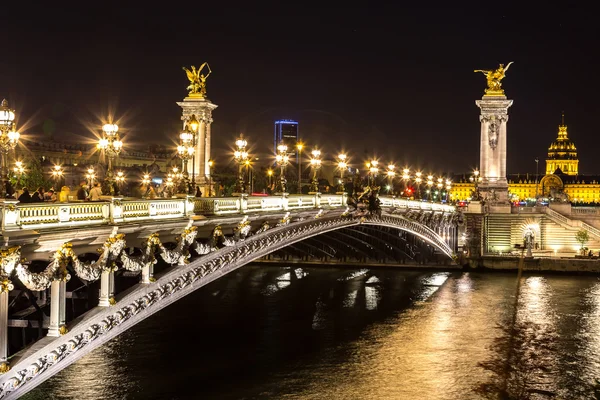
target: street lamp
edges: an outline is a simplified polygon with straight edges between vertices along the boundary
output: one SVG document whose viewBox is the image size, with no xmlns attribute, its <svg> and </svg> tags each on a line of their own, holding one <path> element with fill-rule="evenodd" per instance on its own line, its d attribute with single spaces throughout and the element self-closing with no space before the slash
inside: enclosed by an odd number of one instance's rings
<svg viewBox="0 0 600 400">
<path fill-rule="evenodd" d="M 180 143 L 177 147 L 177 153 L 182 162 L 183 167 L 182 178 L 179 183 L 179 191 L 186 194 L 190 194 L 190 186 L 188 169 L 188 161 L 191 157 L 195 158 L 195 148 L 193 145 L 194 138 L 194 134 L 187 129 L 183 129 L 185 130 L 179 134 Z"/>
<path fill-rule="evenodd" d="M 388 185 L 389 187 L 388 192 L 391 192 L 393 196 L 394 193 L 393 180 L 396 174 L 395 169 L 396 168 L 394 164 L 389 164 L 387 168 Z"/>
<path fill-rule="evenodd" d="M 345 171 L 348 167 L 347 159 L 347 155 L 343 153 L 342 153 L 337 156 L 339 157 L 338 158 L 337 165 L 340 171 L 340 192 L 338 193 L 342 194 L 345 193 L 344 174 Z"/>
<path fill-rule="evenodd" d="M 311 190 L 310 194 L 315 194 L 319 193 L 319 187 L 317 175 L 322 163 L 321 156 L 321 150 L 315 149 L 311 151 L 312 157 L 310 161 L 311 167 L 313 171 L 313 176 L 311 186 Z"/>
<path fill-rule="evenodd" d="M 22 177 L 25 172 L 25 166 L 24 166 L 22 161 L 15 161 L 15 166 L 13 170 L 16 175 L 17 182 L 17 186 L 22 186 L 21 181 Z"/>
<path fill-rule="evenodd" d="M 539 162 L 539 158 L 536 157 L 535 159 L 536 165 L 536 200 L 537 202 L 538 192 L 538 172 Z"/>
<path fill-rule="evenodd" d="M 0 192 L 1 198 L 6 198 L 7 194 L 8 182 L 7 160 L 8 152 L 14 149 L 18 143 L 20 135 L 16 130 L 15 117 L 15 110 L 9 108 L 7 100 L 5 98 L 0 105 L 0 150 L 1 154 L 0 163 Z"/>
<path fill-rule="evenodd" d="M 296 147 L 298 151 L 298 194 L 301 194 L 301 190 L 302 170 L 301 166 L 302 162 L 302 156 L 301 154 L 304 147 L 304 145 L 301 141 L 296 144 Z"/>
<path fill-rule="evenodd" d="M 238 180 L 236 186 L 236 193 L 234 194 L 240 195 L 245 193 L 245 181 L 243 173 L 243 167 L 249 156 L 248 152 L 246 150 L 247 145 L 247 141 L 243 138 L 243 134 L 240 134 L 240 137 L 235 141 L 236 149 L 234 153 L 234 158 L 238 165 Z"/>
<path fill-rule="evenodd" d="M 379 171 L 378 165 L 378 161 L 376 160 L 372 160 L 366 163 L 366 165 L 369 173 L 368 178 L 368 182 L 370 188 L 373 184 L 374 186 L 375 178 Z"/>
<path fill-rule="evenodd" d="M 281 170 L 280 171 L 280 176 L 279 185 L 277 193 L 280 194 L 286 194 L 286 184 L 287 182 L 285 176 L 285 168 L 289 163 L 289 156 L 287 153 L 288 147 L 284 144 L 279 144 L 277 147 L 276 163 L 280 166 Z"/>
<path fill-rule="evenodd" d="M 405 196 L 408 185 L 408 181 L 410 180 L 410 171 L 408 168 L 404 168 L 403 171 L 402 177 L 403 183 L 403 187 L 404 185 L 403 192 Z"/>
<path fill-rule="evenodd" d="M 118 171 L 116 175 L 115 180 L 119 189 L 120 192 L 122 190 L 120 190 L 125 181 L 125 176 L 123 171 Z"/>
<path fill-rule="evenodd" d="M 87 169 L 86 177 L 88 181 L 88 185 L 93 188 L 95 176 L 95 172 L 94 168 L 91 167 Z"/>
<path fill-rule="evenodd" d="M 102 126 L 103 135 L 96 147 L 99 149 L 105 151 L 108 157 L 108 163 L 106 176 L 104 182 L 103 192 L 112 195 L 116 195 L 115 191 L 113 169 L 112 162 L 120 153 L 124 144 L 120 139 L 118 132 L 118 126 L 115 124 L 106 124 Z"/>
<path fill-rule="evenodd" d="M 419 171 L 415 173 L 415 182 L 417 185 L 418 200 L 422 200 L 421 192 L 420 189 L 420 185 L 422 181 L 422 172 Z"/>
<path fill-rule="evenodd" d="M 209 168 L 208 175 L 208 197 L 212 197 L 212 168 L 214 164 L 214 162 L 213 160 L 209 160 L 208 164 Z"/>
<path fill-rule="evenodd" d="M 61 179 L 63 175 L 63 171 L 61 166 L 59 165 L 55 165 L 51 171 L 52 176 L 56 182 L 55 187 L 56 185 L 55 191 L 60 191 L 60 179 Z"/>
</svg>

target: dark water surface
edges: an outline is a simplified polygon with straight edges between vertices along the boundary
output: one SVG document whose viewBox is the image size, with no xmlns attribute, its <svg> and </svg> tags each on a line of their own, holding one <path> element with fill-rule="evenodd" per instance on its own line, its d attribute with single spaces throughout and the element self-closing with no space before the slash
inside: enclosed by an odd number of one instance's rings
<svg viewBox="0 0 600 400">
<path fill-rule="evenodd" d="M 493 345 L 503 334 L 498 325 L 509 326 L 513 318 L 516 274 L 415 271 L 388 269 L 309 268 L 262 266 L 247 266 L 199 290 L 156 314 L 62 371 L 22 398 L 27 399 L 313 399 L 475 399 L 483 397 L 473 390 L 496 375 L 477 365 L 500 355 Z M 539 326 L 543 341 L 518 342 L 518 349 L 531 349 L 527 357 L 541 357 L 544 340 L 548 338 L 543 370 L 525 371 L 531 386 L 562 399 L 593 399 L 593 382 L 600 374 L 600 282 L 596 277 L 544 275 L 523 276 L 516 321 L 524 327 Z M 526 369 L 528 364 L 519 364 L 516 369 Z M 550 398 L 543 394 L 531 398 Z"/>
</svg>

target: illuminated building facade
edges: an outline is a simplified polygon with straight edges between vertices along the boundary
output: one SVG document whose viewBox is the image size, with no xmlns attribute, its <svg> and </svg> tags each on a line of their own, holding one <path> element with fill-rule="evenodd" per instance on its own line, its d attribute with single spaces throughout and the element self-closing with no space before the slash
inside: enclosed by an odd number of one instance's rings
<svg viewBox="0 0 600 400">
<path fill-rule="evenodd" d="M 546 199 L 555 199 L 568 200 L 574 203 L 600 203 L 600 175 L 585 175 L 579 174 L 579 162 L 575 144 L 569 138 L 563 115 L 556 140 L 550 144 L 546 161 L 545 175 L 538 177 L 534 174 L 511 174 L 507 175 L 509 195 L 512 201 L 519 201 L 534 200 L 538 197 Z M 450 198 L 457 201 L 471 201 L 476 185 L 470 180 L 468 175 L 454 176 Z"/>
</svg>

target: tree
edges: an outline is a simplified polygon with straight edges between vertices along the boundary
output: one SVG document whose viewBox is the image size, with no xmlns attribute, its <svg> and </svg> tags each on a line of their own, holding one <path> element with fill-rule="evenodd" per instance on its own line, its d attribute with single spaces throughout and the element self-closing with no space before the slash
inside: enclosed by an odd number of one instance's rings
<svg viewBox="0 0 600 400">
<path fill-rule="evenodd" d="M 587 249 L 585 245 L 589 240 L 589 235 L 587 231 L 583 229 L 581 229 L 576 233 L 575 238 L 578 243 L 580 243 L 581 247 L 580 251 L 584 256 Z"/>
<path fill-rule="evenodd" d="M 46 179 L 43 168 L 40 161 L 36 158 L 32 158 L 24 161 L 25 170 L 23 174 L 18 174 L 11 171 L 10 178 L 10 183 L 14 188 L 19 190 L 24 187 L 27 187 L 31 192 L 35 191 L 39 187 L 43 187 L 47 190 L 51 187 L 53 183 Z"/>
</svg>

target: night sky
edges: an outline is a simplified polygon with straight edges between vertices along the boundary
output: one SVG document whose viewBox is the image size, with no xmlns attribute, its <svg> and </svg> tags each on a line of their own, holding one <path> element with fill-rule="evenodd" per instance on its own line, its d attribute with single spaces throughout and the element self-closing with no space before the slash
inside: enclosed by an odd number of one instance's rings
<svg viewBox="0 0 600 400">
<path fill-rule="evenodd" d="M 207 82 L 208 98 L 220 107 L 213 113 L 213 157 L 217 163 L 229 161 L 228 147 L 242 131 L 258 155 L 272 150 L 273 120 L 283 118 L 298 119 L 303 140 L 331 155 L 345 149 L 359 166 L 369 157 L 378 156 L 382 161 L 445 173 L 470 171 L 479 161 L 479 110 L 474 103 L 485 91 L 485 77 L 473 69 L 491 69 L 514 60 L 502 84 L 509 98 L 514 100 L 508 124 L 508 173 L 535 172 L 535 158 L 545 159 L 547 146 L 555 138 L 563 109 L 570 136 L 579 148 L 581 173 L 600 173 L 597 115 L 600 104 L 600 83 L 596 77 L 599 31 L 594 12 L 582 8 L 540 9 L 535 12 L 485 5 L 472 8 L 316 8 L 295 1 L 286 6 L 236 8 L 228 2 L 228 9 L 202 9 L 203 2 L 170 2 L 124 6 L 100 1 L 84 8 L 62 7 L 58 1 L 17 9 L 3 4 L 3 53 L 0 57 L 0 97 L 7 97 L 19 114 L 20 132 L 44 141 L 50 133 L 58 140 L 92 140 L 90 129 L 99 125 L 110 109 L 125 134 L 125 144 L 172 143 L 180 128 L 180 108 L 174 103 L 186 97 L 187 78 L 181 67 L 208 61 L 213 71 Z"/>
</svg>

